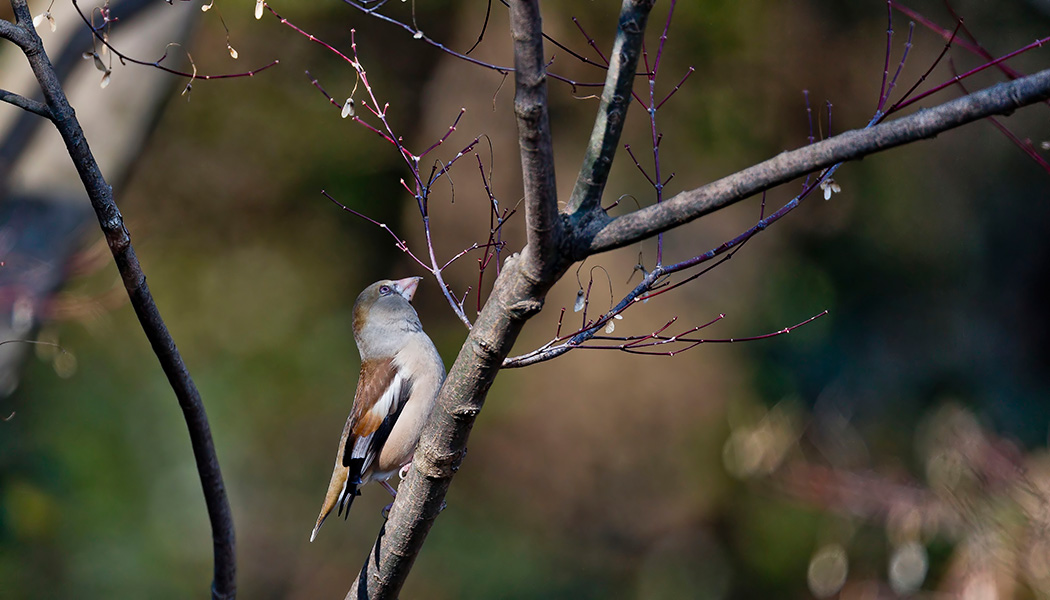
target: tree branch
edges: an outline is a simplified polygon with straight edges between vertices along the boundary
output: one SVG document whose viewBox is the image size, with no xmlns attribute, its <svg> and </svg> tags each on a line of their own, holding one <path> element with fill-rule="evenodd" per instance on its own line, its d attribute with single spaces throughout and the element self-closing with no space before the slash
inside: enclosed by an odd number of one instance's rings
<svg viewBox="0 0 1050 600">
<path fill-rule="evenodd" d="M 25 0 L 12 0 L 11 4 L 30 41 L 29 48 L 23 48 L 42 91 L 53 121 L 63 139 L 70 157 L 85 187 L 130 298 L 132 306 L 180 404 L 186 421 L 211 523 L 215 564 L 212 597 L 217 600 L 233 599 L 236 594 L 235 571 L 235 543 L 232 516 L 202 399 L 154 302 L 110 186 L 99 169 L 75 114 L 66 97 L 59 79 L 31 23 L 31 17 Z"/>
<path fill-rule="evenodd" d="M 53 120 L 53 116 L 47 105 L 43 103 L 6 90 L 0 89 L 0 101 L 2 101 L 36 114 L 50 120 Z"/>
<path fill-rule="evenodd" d="M 632 98 L 631 93 L 648 16 L 656 0 L 623 0 L 618 26 L 599 108 L 583 162 L 568 204 L 568 211 L 577 220 L 589 218 L 599 207 L 612 163 L 617 152 L 626 114 Z"/>
<path fill-rule="evenodd" d="M 30 35 L 25 28 L 16 24 L 0 18 L 0 39 L 6 39 L 17 45 L 22 51 L 28 53 L 33 47 L 33 36 Z M 31 16 L 27 21 L 23 21 L 20 17 L 18 20 L 24 23 L 31 23 Z"/>
<path fill-rule="evenodd" d="M 850 131 L 794 151 L 787 152 L 699 188 L 681 193 L 658 205 L 653 205 L 614 219 L 598 222 L 579 234 L 574 248 L 583 256 L 590 255 L 625 246 L 668 230 L 808 173 L 845 161 L 859 159 L 870 154 L 934 136 L 976 120 L 994 115 L 1008 114 L 1021 107 L 1050 99 L 1050 69 L 1033 75 L 998 85 L 917 113 L 863 130 Z"/>
<path fill-rule="evenodd" d="M 538 278 L 555 262 L 564 237 L 562 220 L 558 212 L 552 139 L 549 120 L 546 79 L 546 63 L 543 52 L 543 32 L 538 0 L 516 0 L 510 3 L 510 24 L 515 60 L 515 74 L 516 90 L 514 109 L 517 120 L 522 169 L 527 239 L 527 244 L 533 251 L 526 255 L 536 263 L 527 265 L 536 271 L 532 276 Z"/>
</svg>

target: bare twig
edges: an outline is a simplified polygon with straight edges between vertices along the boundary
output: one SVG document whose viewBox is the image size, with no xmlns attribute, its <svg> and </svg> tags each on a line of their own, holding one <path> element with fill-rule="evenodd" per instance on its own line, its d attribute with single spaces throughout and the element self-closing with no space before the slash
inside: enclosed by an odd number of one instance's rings
<svg viewBox="0 0 1050 600">
<path fill-rule="evenodd" d="M 460 53 L 431 38 L 413 24 L 405 23 L 376 11 L 384 2 L 372 7 L 367 7 L 365 2 L 360 2 L 353 0 L 342 0 L 347 4 L 368 15 L 400 28 L 412 34 L 413 39 L 419 40 L 449 55 L 477 66 L 489 69 L 505 75 L 514 72 L 514 68 L 489 63 L 467 55 L 469 53 Z M 581 82 L 553 73 L 547 73 L 547 76 L 570 85 L 574 91 L 579 87 L 600 87 L 605 84 L 598 82 Z M 590 62 L 573 52 L 572 55 L 586 63 Z"/>
<path fill-rule="evenodd" d="M 191 80 L 207 80 L 251 77 L 280 63 L 277 59 L 259 68 L 244 72 L 221 74 L 198 74 L 194 68 L 193 73 L 170 68 L 161 64 L 167 57 L 167 51 L 156 61 L 150 61 L 140 60 L 123 53 L 112 45 L 101 32 L 108 26 L 109 20 L 102 26 L 96 27 L 87 16 L 81 10 L 76 0 L 72 0 L 73 5 L 79 15 L 96 39 L 100 43 L 115 55 L 123 63 L 130 63 L 142 66 L 149 66 L 174 75 L 187 78 Z"/>
<path fill-rule="evenodd" d="M 443 268 L 436 257 L 430 224 L 429 203 L 431 188 L 441 177 L 448 177 L 449 170 L 453 164 L 468 153 L 481 140 L 477 137 L 451 159 L 439 168 L 435 167 L 429 177 L 424 179 L 419 170 L 421 158 L 442 144 L 451 136 L 466 110 L 462 108 L 444 135 L 419 154 L 415 154 L 404 145 L 402 137 L 395 132 L 387 117 L 389 103 L 380 104 L 373 88 L 369 81 L 367 72 L 357 52 L 356 30 L 350 29 L 352 58 L 282 16 L 268 5 L 264 7 L 284 25 L 339 57 L 353 68 L 367 96 L 363 106 L 381 123 L 382 128 L 371 125 L 355 114 L 352 119 L 394 145 L 412 175 L 412 186 L 402 179 L 401 184 L 407 192 L 413 196 L 422 219 L 429 260 L 429 266 L 408 250 L 407 243 L 396 236 L 399 249 L 408 253 L 434 276 L 449 305 L 468 330 L 473 326 L 463 308 L 464 300 L 458 299 L 444 279 Z M 311 82 L 334 107 L 342 107 L 308 71 Z M 328 196 L 334 202 L 346 210 L 385 228 L 385 226 L 350 209 Z M 352 97 L 345 102 L 353 102 Z"/>
<path fill-rule="evenodd" d="M 986 69 L 997 65 L 1026 52 L 1043 46 L 1050 42 L 1050 36 L 1037 40 L 1025 46 L 991 61 L 983 64 L 962 74 L 956 75 L 951 79 L 936 86 L 916 96 L 897 103 L 890 110 L 892 111 L 901 109 L 955 84 L 962 80 Z"/>
</svg>

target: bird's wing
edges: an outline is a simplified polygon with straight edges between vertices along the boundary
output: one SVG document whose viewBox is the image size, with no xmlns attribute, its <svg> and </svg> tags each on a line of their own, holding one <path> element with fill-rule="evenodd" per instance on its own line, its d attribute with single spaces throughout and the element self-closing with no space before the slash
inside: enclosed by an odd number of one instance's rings
<svg viewBox="0 0 1050 600">
<path fill-rule="evenodd" d="M 349 425 L 350 429 L 343 451 L 343 465 L 349 468 L 351 478 L 360 478 L 367 470 L 378 455 L 411 392 L 412 380 L 399 370 L 392 359 L 363 361 Z"/>
<path fill-rule="evenodd" d="M 342 434 L 336 463 L 326 496 L 311 536 L 311 542 L 315 538 L 319 529 L 332 510 L 338 506 L 337 514 L 348 513 L 350 505 L 359 493 L 357 489 L 363 475 L 378 455 L 411 391 L 412 381 L 400 373 L 392 359 L 364 361 L 362 365 L 353 407 Z"/>
</svg>

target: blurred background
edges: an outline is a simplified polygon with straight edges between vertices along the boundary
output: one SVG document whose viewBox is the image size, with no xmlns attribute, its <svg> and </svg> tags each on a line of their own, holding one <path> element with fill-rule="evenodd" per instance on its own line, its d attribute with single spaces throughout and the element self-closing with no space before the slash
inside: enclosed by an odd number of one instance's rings
<svg viewBox="0 0 1050 600">
<path fill-rule="evenodd" d="M 674 316 L 682 329 L 727 316 L 701 333 L 713 339 L 767 334 L 827 310 L 830 314 L 785 336 L 740 344 L 706 344 L 672 357 L 580 349 L 549 363 L 500 373 L 471 438 L 470 451 L 403 593 L 405 598 L 870 598 L 901 597 L 1035 598 L 1050 595 L 1050 459 L 1046 454 L 1050 404 L 1050 286 L 1050 180 L 1047 173 L 986 121 L 846 166 L 834 176 L 842 190 L 826 202 L 818 194 L 705 277 L 625 313 L 616 334 L 647 334 Z M 320 190 L 396 230 L 418 254 L 426 251 L 418 210 L 398 181 L 411 175 L 391 145 L 338 113 L 303 74 L 308 69 L 340 103 L 355 88 L 354 70 L 268 15 L 256 22 L 251 1 L 220 2 L 203 14 L 196 2 L 157 5 L 199 21 L 185 46 L 170 48 L 172 66 L 202 73 L 242 73 L 280 58 L 280 65 L 254 76 L 193 84 L 114 60 L 112 84 L 155 90 L 164 105 L 143 145 L 111 179 L 157 302 L 204 397 L 238 528 L 239 588 L 244 598 L 342 598 L 379 530 L 386 492 L 368 486 L 346 522 L 330 521 L 311 545 L 308 540 L 357 380 L 358 356 L 350 334 L 351 306 L 360 289 L 379 278 L 424 274 L 383 231 L 326 201 Z M 66 227 L 47 260 L 3 248 L 3 269 L 48 269 L 66 283 L 37 306 L 27 336 L 59 345 L 25 346 L 0 406 L 0 547 L 0 596 L 7 598 L 182 598 L 206 595 L 212 564 L 209 528 L 182 415 L 130 308 L 102 237 L 88 215 L 86 228 Z M 885 55 L 885 2 L 678 2 L 663 58 L 657 98 L 671 91 L 691 65 L 697 72 L 657 113 L 664 173 L 675 172 L 669 193 L 690 189 L 807 142 L 807 89 L 817 138 L 865 125 L 877 105 Z M 282 16 L 346 52 L 355 27 L 360 58 L 395 130 L 416 153 L 444 135 L 461 107 L 468 109 L 452 137 L 429 157 L 447 162 L 474 139 L 499 206 L 512 208 L 521 198 L 511 79 L 446 55 L 340 2 L 275 3 Z M 596 311 L 637 284 L 636 264 L 654 265 L 654 242 L 593 258 L 559 284 L 519 339 L 516 354 L 553 338 L 561 307 L 567 307 L 564 331 L 577 328 L 576 291 L 593 281 Z M 489 237 L 489 204 L 476 159 L 470 154 L 431 198 L 431 224 L 439 260 Z M 958 0 L 952 4 L 989 53 L 1000 56 L 1050 33 L 1050 9 L 1041 2 Z M 567 199 L 597 105 L 593 88 L 550 83 L 560 197 Z M 389 3 L 383 10 L 461 52 L 475 44 L 486 18 L 486 2 Z M 607 53 L 618 2 L 546 2 L 544 28 L 556 40 L 595 60 L 573 16 Z M 760 218 L 757 197 L 671 233 L 664 244 L 665 261 L 688 259 L 736 236 Z M 415 300 L 424 325 L 450 366 L 466 333 L 428 276 Z M 614 214 L 653 202 L 654 192 L 625 153 L 615 163 L 605 205 L 626 194 Z M 938 34 L 917 25 L 895 97 L 925 73 L 945 44 Z M 496 1 L 475 58 L 511 65 L 505 9 Z M 1046 106 L 1034 106 L 1002 121 L 1020 137 L 1039 145 L 1050 137 Z M 445 272 L 475 317 L 479 254 L 468 255 Z M 550 46 L 552 70 L 582 82 L 601 81 L 602 71 Z M 648 119 L 634 104 L 625 136 L 644 165 L 652 165 Z M 949 29 L 954 22 L 940 1 L 916 0 L 908 6 Z M 76 108 L 81 118 L 94 106 L 120 106 L 126 95 L 108 88 Z M 895 12 L 891 74 L 907 39 L 908 18 Z M 1029 74 L 1050 64 L 1042 48 L 1009 63 Z M 767 194 L 767 215 L 798 193 L 797 181 Z M 0 87 L 26 65 L 4 45 Z M 39 168 L 42 182 L 69 175 L 67 156 Z M 653 53 L 669 3 L 659 2 L 647 38 Z M 957 46 L 949 53 L 960 73 L 983 62 Z M 58 36 L 82 26 L 77 16 L 55 10 Z M 504 228 L 509 251 L 522 244 L 520 214 Z M 137 58 L 155 61 L 170 38 L 154 37 Z M 93 147 L 113 132 L 98 116 L 88 134 Z M 12 323 L 26 316 L 9 290 L 2 296 Z M 975 90 L 999 80 L 994 69 L 966 83 Z M 18 236 L 20 222 L 8 215 L 1 237 Z M 952 88 L 923 102 L 929 106 L 959 94 Z M 942 61 L 928 81 L 952 77 Z M 101 75 L 83 60 L 93 88 Z"/>
</svg>

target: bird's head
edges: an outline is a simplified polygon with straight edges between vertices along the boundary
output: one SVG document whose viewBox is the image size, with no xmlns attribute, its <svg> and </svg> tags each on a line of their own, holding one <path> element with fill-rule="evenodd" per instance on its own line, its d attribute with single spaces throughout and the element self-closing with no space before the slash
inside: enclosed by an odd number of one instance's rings
<svg viewBox="0 0 1050 600">
<path fill-rule="evenodd" d="M 403 336 L 421 331 L 421 326 L 416 312 L 410 303 L 422 278 L 417 276 L 396 280 L 380 280 L 365 288 L 358 297 L 355 303 L 353 313 L 353 332 L 363 358 L 381 357 L 401 344 Z"/>
</svg>

